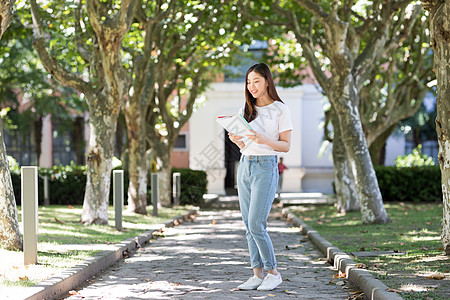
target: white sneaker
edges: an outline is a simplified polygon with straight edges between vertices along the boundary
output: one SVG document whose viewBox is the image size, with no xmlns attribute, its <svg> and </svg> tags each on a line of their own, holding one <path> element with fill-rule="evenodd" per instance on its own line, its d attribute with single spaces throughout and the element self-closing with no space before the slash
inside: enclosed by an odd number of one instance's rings
<svg viewBox="0 0 450 300">
<path fill-rule="evenodd" d="M 254 275 L 254 276 L 250 278 L 244 283 L 238 286 L 237 288 L 241 290 L 252 290 L 256 289 L 260 286 L 263 281 L 264 280 L 258 277 L 259 276 Z"/>
<path fill-rule="evenodd" d="M 274 289 L 279 285 L 283 282 L 282 281 L 281 274 L 279 273 L 276 275 L 275 275 L 268 273 L 261 284 L 257 289 L 257 290 L 264 291 L 269 291 Z"/>
</svg>

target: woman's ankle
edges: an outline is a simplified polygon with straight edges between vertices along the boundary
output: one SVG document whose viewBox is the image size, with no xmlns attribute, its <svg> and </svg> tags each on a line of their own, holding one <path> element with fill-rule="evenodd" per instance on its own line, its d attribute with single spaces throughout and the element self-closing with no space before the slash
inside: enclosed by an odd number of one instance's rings
<svg viewBox="0 0 450 300">
<path fill-rule="evenodd" d="M 270 274 L 274 275 L 278 275 L 279 274 L 277 270 L 275 269 L 271 270 L 266 271 Z"/>
<path fill-rule="evenodd" d="M 264 277 L 264 273 L 263 268 L 255 268 L 254 270 L 253 268 L 254 275 L 255 275 L 261 279 L 265 278 Z"/>
</svg>

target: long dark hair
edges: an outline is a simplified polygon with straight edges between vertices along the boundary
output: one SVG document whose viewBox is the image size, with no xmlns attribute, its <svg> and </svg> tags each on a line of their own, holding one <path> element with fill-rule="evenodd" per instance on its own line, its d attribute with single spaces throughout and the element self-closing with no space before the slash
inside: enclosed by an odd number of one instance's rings
<svg viewBox="0 0 450 300">
<path fill-rule="evenodd" d="M 271 99 L 278 101 L 283 102 L 279 96 L 276 90 L 275 86 L 270 69 L 265 63 L 259 63 L 254 65 L 249 68 L 246 74 L 245 83 L 245 96 L 246 100 L 244 112 L 244 118 L 249 122 L 253 121 L 257 116 L 257 112 L 255 107 L 256 105 L 256 100 L 250 92 L 247 87 L 248 83 L 247 82 L 248 76 L 251 72 L 255 72 L 264 77 L 268 84 L 268 94 Z"/>
</svg>

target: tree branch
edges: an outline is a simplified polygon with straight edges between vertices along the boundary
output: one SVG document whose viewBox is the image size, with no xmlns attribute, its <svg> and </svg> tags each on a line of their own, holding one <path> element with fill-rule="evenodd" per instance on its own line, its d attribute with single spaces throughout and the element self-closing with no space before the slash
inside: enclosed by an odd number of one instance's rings
<svg viewBox="0 0 450 300">
<path fill-rule="evenodd" d="M 310 65 L 315 77 L 324 90 L 326 90 L 328 85 L 328 79 L 325 74 L 322 70 L 322 66 L 314 54 L 315 50 L 313 45 L 311 45 L 311 37 L 308 38 L 303 36 L 295 14 L 293 11 L 290 15 L 291 25 L 292 23 L 294 33 L 298 41 L 302 45 L 303 52 Z"/>
<path fill-rule="evenodd" d="M 10 25 L 13 19 L 13 9 L 15 0 L 2 0 L 0 4 L 0 8 L 1 12 L 0 15 L 1 16 L 0 21 L 0 38 L 1 38 L 6 30 Z M 7 16 L 6 17 L 6 18 L 3 17 Z"/>
<path fill-rule="evenodd" d="M 105 35 L 105 30 L 110 35 L 116 35 L 117 39 L 121 40 L 125 34 L 129 29 L 131 22 L 134 17 L 134 10 L 139 0 L 123 0 L 117 13 L 112 15 L 104 16 L 101 15 L 99 9 L 103 3 L 97 0 L 86 0 L 88 16 L 92 26 L 98 37 Z M 106 17 L 106 21 L 102 21 L 102 17 Z"/>
<path fill-rule="evenodd" d="M 133 0 L 122 0 L 121 2 L 119 11 L 117 15 L 118 21 L 116 24 L 118 28 L 119 31 L 122 31 L 121 26 L 122 28 L 125 24 L 128 28 L 130 26 L 131 22 L 135 15 L 135 10 L 134 12 L 135 6 L 141 1 Z M 129 30 L 125 30 L 126 33 Z"/>
<path fill-rule="evenodd" d="M 33 22 L 33 32 L 34 40 L 33 44 L 40 58 L 42 63 L 47 71 L 54 76 L 57 80 L 66 85 L 70 86 L 83 93 L 89 95 L 93 94 L 93 91 L 88 83 L 71 73 L 64 69 L 62 65 L 53 57 L 49 54 L 46 48 L 44 38 L 44 32 L 42 26 L 39 12 L 38 7 L 35 0 L 30 0 L 31 9 Z"/>
<path fill-rule="evenodd" d="M 205 22 L 205 26 L 207 24 L 218 14 L 219 10 L 218 9 L 210 16 L 205 16 L 206 12 L 206 10 L 202 11 L 198 17 L 198 18 L 197 22 L 193 25 L 191 30 L 187 34 L 185 39 L 180 41 L 171 47 L 171 49 L 168 55 L 168 59 L 171 59 L 179 49 L 181 49 L 183 46 L 188 44 L 200 31 L 202 27 L 202 26 L 199 25 L 203 22 Z M 202 19 L 204 18 L 205 20 Z"/>
<path fill-rule="evenodd" d="M 321 23 L 325 24 L 327 23 L 327 19 L 329 16 L 327 12 L 319 5 L 309 0 L 295 0 L 297 3 L 304 7 L 318 19 Z M 338 1 L 334 1 L 336 6 Z"/>
<path fill-rule="evenodd" d="M 179 128 L 182 128 L 187 122 L 192 114 L 195 102 L 197 98 L 200 86 L 200 82 L 201 78 L 202 75 L 205 70 L 205 68 L 200 68 L 196 74 L 193 79 L 192 86 L 191 90 L 190 88 L 190 93 L 189 98 L 186 105 L 186 115 L 182 116 L 180 113 L 181 117 L 180 116 L 179 121 L 180 125 Z"/>
<path fill-rule="evenodd" d="M 356 58 L 354 65 L 353 71 L 353 75 L 355 79 L 355 86 L 359 92 L 364 82 L 370 74 L 371 70 L 372 70 L 374 65 L 374 61 L 378 58 L 383 50 L 389 35 L 389 29 L 391 17 L 391 9 L 390 5 L 386 4 L 386 0 L 384 0 L 380 18 L 377 22 L 376 31 L 372 34 L 371 38 L 368 42 L 362 53 Z"/>
<path fill-rule="evenodd" d="M 85 62 L 89 63 L 92 59 L 92 55 L 90 51 L 86 48 L 82 38 L 83 34 L 83 30 L 81 26 L 80 19 L 81 21 L 81 12 L 82 2 L 83 1 L 79 0 L 78 6 L 74 9 L 75 15 L 75 33 L 76 31 L 75 38 L 76 46 L 79 53 L 81 57 Z"/>
<path fill-rule="evenodd" d="M 256 21 L 264 22 L 266 24 L 276 26 L 281 26 L 286 25 L 286 21 L 278 21 L 273 19 L 269 19 L 264 17 L 262 17 L 256 14 L 252 14 L 249 12 L 248 5 L 245 5 L 242 1 L 238 1 L 238 4 L 240 9 L 239 10 L 243 16 L 249 20 Z M 279 13 L 284 14 L 284 10 L 278 5 L 279 0 L 275 2 L 273 7 L 277 7 L 281 9 L 282 10 L 277 10 Z"/>
<path fill-rule="evenodd" d="M 411 34 L 413 28 L 420 17 L 421 16 L 422 6 L 421 4 L 416 4 L 412 13 L 411 17 L 406 20 L 406 22 L 403 18 L 402 22 L 399 22 L 399 26 L 395 26 L 397 27 L 393 29 L 392 37 L 386 44 L 385 48 L 390 49 L 397 46 L 401 43 L 405 41 Z"/>
</svg>

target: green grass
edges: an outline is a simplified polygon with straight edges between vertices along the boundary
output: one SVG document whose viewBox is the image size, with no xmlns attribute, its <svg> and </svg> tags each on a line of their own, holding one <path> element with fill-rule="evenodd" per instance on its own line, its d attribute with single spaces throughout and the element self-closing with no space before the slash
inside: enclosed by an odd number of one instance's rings
<svg viewBox="0 0 450 300">
<path fill-rule="evenodd" d="M 82 210 L 82 206 L 76 206 L 72 208 L 65 206 L 52 206 L 48 207 L 39 207 L 39 230 L 38 243 L 67 244 L 97 244 L 102 243 L 107 244 L 120 242 L 127 238 L 136 236 L 147 230 L 150 225 L 163 223 L 178 215 L 186 212 L 187 208 L 162 208 L 158 209 L 158 217 L 154 217 L 150 215 L 145 215 L 123 212 L 123 231 L 117 231 L 114 227 L 114 211 L 112 207 L 109 208 L 108 213 L 109 222 L 107 226 L 94 224 L 89 226 L 85 226 L 80 222 Z M 153 211 L 150 206 L 147 211 Z M 19 213 L 19 221 L 21 216 Z"/>
<path fill-rule="evenodd" d="M 192 207 L 158 208 L 158 217 L 137 214 L 123 211 L 123 231 L 116 230 L 114 226 L 114 211 L 111 206 L 108 211 L 109 220 L 108 225 L 94 225 L 86 226 L 80 223 L 82 206 L 49 206 L 39 207 L 38 244 L 38 264 L 29 268 L 23 265 L 23 260 L 20 253 L 3 250 L 3 255 L 9 255 L 16 258 L 11 260 L 11 266 L 0 271 L 14 275 L 0 274 L 0 286 L 20 286 L 25 287 L 34 285 L 42 280 L 43 273 L 50 274 L 72 267 L 104 250 L 100 249 L 90 249 L 86 246 L 94 244 L 94 248 L 100 245 L 104 246 L 117 243 L 129 238 L 137 236 L 150 229 L 150 225 L 165 223 L 178 215 L 183 214 L 192 209 Z M 20 223 L 22 218 L 20 206 L 18 209 Z M 153 207 L 148 207 L 147 211 L 151 212 Z"/>
<path fill-rule="evenodd" d="M 39 281 L 37 280 L 31 280 L 27 278 L 16 280 L 11 280 L 7 278 L 3 278 L 1 279 L 0 280 L 0 286 L 15 287 L 30 287 L 39 283 Z"/>
<path fill-rule="evenodd" d="M 402 203 L 390 203 L 384 205 L 393 223 L 378 225 L 370 225 L 362 224 L 360 212 L 350 212 L 345 215 L 337 213 L 334 206 L 314 206 L 293 208 L 292 212 L 298 216 L 316 230 L 326 239 L 343 251 L 348 253 L 358 251 L 392 251 L 405 252 L 405 255 L 395 255 L 361 258 L 353 258 L 356 263 L 364 263 L 371 272 L 392 289 L 410 290 L 400 294 L 406 299 L 425 299 L 429 297 L 433 299 L 448 299 L 450 294 L 450 258 L 444 255 L 443 247 L 440 240 L 442 213 L 442 204 L 428 203 L 424 204 Z M 426 277 L 433 274 L 440 274 L 446 276 L 444 280 L 427 279 Z"/>
</svg>

